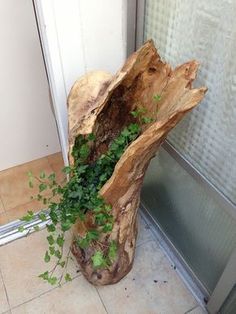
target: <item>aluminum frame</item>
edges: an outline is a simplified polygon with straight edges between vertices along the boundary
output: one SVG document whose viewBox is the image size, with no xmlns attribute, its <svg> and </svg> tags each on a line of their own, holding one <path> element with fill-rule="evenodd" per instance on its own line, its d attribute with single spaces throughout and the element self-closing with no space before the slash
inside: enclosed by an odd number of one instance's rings
<svg viewBox="0 0 236 314">
<path fill-rule="evenodd" d="M 127 57 L 134 52 L 136 43 L 136 25 L 137 5 L 137 1 L 131 0 L 127 0 L 126 5 L 127 10 L 126 14 L 127 18 L 127 26 L 126 30 L 127 34 L 127 40 L 126 53 Z"/>
<path fill-rule="evenodd" d="M 34 214 L 34 218 L 30 222 L 26 222 L 21 220 L 16 220 L 4 225 L 0 226 L 0 247 L 20 238 L 25 237 L 34 232 L 36 232 L 35 227 L 37 226 L 39 230 L 45 229 L 46 225 L 50 223 L 49 211 L 46 209 L 38 212 Z M 46 216 L 46 220 L 42 221 L 38 216 L 39 213 L 44 213 Z M 20 230 L 22 227 L 22 231 Z"/>
<path fill-rule="evenodd" d="M 210 313 L 217 313 L 220 309 L 224 303 L 233 288 L 236 283 L 236 248 L 235 248 L 229 259 L 229 260 L 211 296 L 208 303 L 207 304 L 207 308 Z"/>
<path fill-rule="evenodd" d="M 145 5 L 146 1 L 144 0 L 137 0 L 136 8 L 137 6 L 136 15 L 136 40 L 135 49 L 137 49 L 143 44 L 144 32 L 144 21 L 145 9 Z"/>
</svg>

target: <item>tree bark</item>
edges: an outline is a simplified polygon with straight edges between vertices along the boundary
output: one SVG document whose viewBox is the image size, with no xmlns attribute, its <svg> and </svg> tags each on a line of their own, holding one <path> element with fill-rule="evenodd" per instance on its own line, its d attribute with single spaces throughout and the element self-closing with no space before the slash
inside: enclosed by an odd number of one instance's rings
<svg viewBox="0 0 236 314">
<path fill-rule="evenodd" d="M 196 77 L 198 65 L 197 61 L 190 61 L 172 70 L 171 66 L 160 59 L 152 41 L 148 41 L 136 52 L 131 55 L 123 67 L 115 76 L 99 71 L 88 73 L 76 82 L 72 88 L 68 98 L 69 128 L 69 160 L 72 165 L 74 161 L 71 152 L 77 136 L 92 133 L 97 137 L 93 149 L 92 159 L 94 160 L 107 150 L 110 143 L 119 134 L 122 129 L 133 121 L 130 112 L 139 106 L 146 107 L 149 117 L 155 118 L 155 121 L 142 127 L 141 135 L 132 143 L 128 147 L 117 163 L 111 178 L 107 181 L 100 191 L 101 195 L 107 203 L 112 205 L 112 211 L 115 221 L 112 233 L 104 234 L 98 243 L 84 250 L 79 248 L 74 241 L 72 250 L 86 279 L 96 285 L 114 284 L 126 275 L 132 267 L 134 257 L 137 233 L 137 214 L 140 198 L 140 192 L 147 167 L 170 130 L 182 119 L 184 115 L 196 106 L 203 98 L 207 89 L 204 87 L 192 90 L 192 83 Z M 118 244 L 118 251 L 116 261 L 110 266 L 104 269 L 94 269 L 91 262 L 91 256 L 104 245 L 114 239 Z M 74 234 L 82 236 L 93 224 L 92 218 L 88 212 L 85 222 L 78 221 L 74 229 Z M 161 99 L 157 102 L 153 98 L 154 94 L 160 95 Z"/>
</svg>

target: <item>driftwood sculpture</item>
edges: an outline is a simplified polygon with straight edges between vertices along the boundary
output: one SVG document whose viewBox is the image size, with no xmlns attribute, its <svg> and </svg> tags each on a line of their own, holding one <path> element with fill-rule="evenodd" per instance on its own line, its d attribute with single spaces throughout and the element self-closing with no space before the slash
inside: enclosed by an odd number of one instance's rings
<svg viewBox="0 0 236 314">
<path fill-rule="evenodd" d="M 141 189 L 146 169 L 170 130 L 182 119 L 184 115 L 192 109 L 202 100 L 207 89 L 204 87 L 192 90 L 192 83 L 195 79 L 198 66 L 197 61 L 190 61 L 172 70 L 169 64 L 161 61 L 152 41 L 148 41 L 136 52 L 131 55 L 121 70 L 114 76 L 102 71 L 88 73 L 76 82 L 72 88 L 68 100 L 69 124 L 69 160 L 71 165 L 75 162 L 71 153 L 77 136 L 94 133 L 96 138 L 90 159 L 94 160 L 108 149 L 109 143 L 120 133 L 123 128 L 136 119 L 130 113 L 139 106 L 144 107 L 151 118 L 151 123 L 143 125 L 141 133 L 127 148 L 117 163 L 111 177 L 100 190 L 100 194 L 105 200 L 107 204 L 111 204 L 114 223 L 112 231 L 103 235 L 97 244 L 95 243 L 87 248 L 82 249 L 74 242 L 72 246 L 72 250 L 86 279 L 96 285 L 115 284 L 131 270 L 134 258 L 137 232 L 137 213 L 139 206 Z M 108 267 L 95 269 L 91 262 L 91 255 L 111 240 L 115 240 L 118 246 L 117 256 L 113 264 Z M 85 221 L 76 223 L 74 230 L 75 236 L 83 236 L 89 228 L 94 227 L 94 221 L 88 211 Z M 154 99 L 152 95 L 159 95 L 159 101 Z"/>
</svg>

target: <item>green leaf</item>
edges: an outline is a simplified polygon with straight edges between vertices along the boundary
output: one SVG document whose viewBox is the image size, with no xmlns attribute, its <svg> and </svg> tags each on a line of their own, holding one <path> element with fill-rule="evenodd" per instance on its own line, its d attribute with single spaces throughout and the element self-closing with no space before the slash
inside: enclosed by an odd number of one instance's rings
<svg viewBox="0 0 236 314">
<path fill-rule="evenodd" d="M 144 107 L 139 107 L 138 110 L 139 113 L 142 114 L 147 112 L 147 109 Z"/>
<path fill-rule="evenodd" d="M 59 247 L 63 247 L 64 243 L 65 240 L 63 235 L 58 235 L 57 240 L 56 238 L 56 243 L 57 243 Z"/>
<path fill-rule="evenodd" d="M 67 166 L 63 168 L 62 171 L 63 172 L 66 174 L 70 174 L 72 170 L 70 166 Z"/>
<path fill-rule="evenodd" d="M 29 180 L 29 187 L 32 188 L 34 187 L 33 184 L 32 180 Z"/>
<path fill-rule="evenodd" d="M 49 276 L 49 272 L 47 271 L 45 271 L 45 272 L 39 275 L 38 277 L 44 279 L 44 280 L 48 280 Z"/>
<path fill-rule="evenodd" d="M 161 95 L 155 94 L 154 96 L 153 94 L 153 99 L 156 101 L 160 101 L 161 99 Z"/>
<path fill-rule="evenodd" d="M 65 267 L 65 261 L 63 261 L 58 264 L 63 268 Z"/>
<path fill-rule="evenodd" d="M 87 144 L 83 144 L 80 148 L 79 153 L 80 158 L 84 159 L 83 160 L 87 159 L 88 156 L 90 152 L 89 146 Z"/>
<path fill-rule="evenodd" d="M 26 229 L 22 226 L 21 226 L 19 227 L 18 228 L 18 232 L 24 232 L 25 230 Z"/>
<path fill-rule="evenodd" d="M 132 123 L 134 124 L 130 124 L 129 126 L 129 130 L 131 133 L 135 133 L 135 134 L 139 132 L 140 132 L 140 128 L 138 124 Z"/>
<path fill-rule="evenodd" d="M 46 214 L 42 212 L 43 213 L 39 213 L 38 215 L 39 219 L 43 222 L 47 220 L 47 218 Z"/>
<path fill-rule="evenodd" d="M 109 222 L 105 224 L 102 230 L 103 230 L 104 233 L 111 232 L 113 228 L 113 223 L 109 223 Z"/>
<path fill-rule="evenodd" d="M 51 210 L 49 215 L 54 225 L 56 225 L 58 221 L 58 217 L 57 214 L 54 209 L 52 210 Z"/>
<path fill-rule="evenodd" d="M 92 133 L 88 135 L 88 140 L 90 141 L 94 141 L 96 138 L 94 134 Z"/>
<path fill-rule="evenodd" d="M 137 118 L 135 117 L 138 117 L 139 114 L 138 111 L 131 111 L 130 113 L 133 117 Z"/>
<path fill-rule="evenodd" d="M 27 174 L 29 178 L 32 177 L 33 177 L 33 175 L 32 171 L 28 171 Z"/>
<path fill-rule="evenodd" d="M 66 273 L 65 278 L 66 283 L 67 282 L 72 281 L 71 275 L 68 273 Z"/>
<path fill-rule="evenodd" d="M 146 108 L 142 107 L 137 108 L 135 111 L 132 111 L 130 112 L 132 116 L 136 118 L 140 116 L 147 111 Z"/>
<path fill-rule="evenodd" d="M 50 232 L 54 232 L 56 229 L 55 225 L 53 224 L 48 225 L 47 223 L 46 228 L 47 226 L 47 231 Z"/>
<path fill-rule="evenodd" d="M 49 245 L 53 245 L 55 242 L 55 241 L 52 235 L 51 235 L 47 237 L 47 242 L 48 240 Z"/>
<path fill-rule="evenodd" d="M 100 204 L 100 206 L 93 207 L 93 211 L 96 213 L 98 213 L 102 211 L 103 209 L 103 208 Z"/>
<path fill-rule="evenodd" d="M 47 264 L 50 260 L 50 256 L 47 250 L 44 257 L 44 260 Z"/>
<path fill-rule="evenodd" d="M 107 215 L 103 213 L 99 213 L 95 215 L 95 218 L 98 225 L 102 225 L 106 222 L 107 218 Z"/>
<path fill-rule="evenodd" d="M 100 251 L 96 251 L 94 255 L 91 257 L 94 269 L 95 268 L 99 268 L 106 267 L 107 264 L 102 252 Z"/>
<path fill-rule="evenodd" d="M 22 221 L 24 221 L 28 222 L 33 220 L 34 216 L 34 215 L 33 211 L 27 211 L 27 215 L 26 215 L 19 219 Z"/>
<path fill-rule="evenodd" d="M 106 204 L 104 208 L 105 211 L 111 211 L 112 210 L 112 206 L 108 204 Z"/>
<path fill-rule="evenodd" d="M 39 186 L 39 191 L 41 192 L 47 189 L 47 184 L 43 183 L 42 182 Z"/>
<path fill-rule="evenodd" d="M 115 241 L 114 240 L 112 241 L 111 242 L 109 246 L 108 253 L 108 257 L 111 262 L 112 262 L 116 259 L 117 255 L 117 245 Z"/>
<path fill-rule="evenodd" d="M 110 146 L 110 150 L 115 151 L 119 148 L 119 145 L 117 143 L 113 142 L 112 143 Z"/>
<path fill-rule="evenodd" d="M 99 177 L 99 180 L 103 182 L 106 181 L 107 181 L 107 175 L 108 174 L 104 173 Z"/>
<path fill-rule="evenodd" d="M 33 188 L 33 178 L 34 180 L 33 173 L 30 171 L 27 173 L 29 181 L 28 184 L 29 182 L 29 187 L 32 188 Z"/>
<path fill-rule="evenodd" d="M 48 177 L 48 178 L 50 181 L 54 181 L 56 177 L 55 173 L 51 173 Z"/>
<path fill-rule="evenodd" d="M 53 246 L 49 246 L 49 249 L 50 255 L 54 255 L 55 253 L 55 247 Z"/>
<path fill-rule="evenodd" d="M 71 198 L 75 198 L 80 199 L 83 193 L 82 191 L 82 187 L 80 187 L 75 191 L 70 192 L 68 196 Z"/>
<path fill-rule="evenodd" d="M 48 280 L 49 284 L 54 285 L 56 284 L 58 279 L 56 278 L 58 277 L 53 276 L 55 277 L 49 277 Z"/>
<path fill-rule="evenodd" d="M 35 225 L 37 226 L 34 226 L 34 229 L 37 233 L 37 231 L 41 231 L 40 230 L 39 226 Z"/>
<path fill-rule="evenodd" d="M 77 170 L 78 175 L 80 175 L 84 173 L 85 173 L 88 168 L 88 165 L 82 165 L 78 167 Z"/>
<path fill-rule="evenodd" d="M 41 172 L 39 177 L 41 178 L 39 179 L 44 179 L 46 176 L 45 172 L 43 171 Z"/>
<path fill-rule="evenodd" d="M 148 124 L 154 121 L 154 119 L 149 117 L 144 117 L 140 120 L 142 120 L 142 123 L 147 124 Z"/>
<path fill-rule="evenodd" d="M 89 239 L 85 237 L 86 238 L 79 238 L 77 241 L 78 246 L 82 249 L 86 249 L 89 245 L 90 243 Z"/>
<path fill-rule="evenodd" d="M 127 127 L 125 128 L 124 129 L 121 133 L 122 136 L 126 138 L 127 137 L 131 134 L 130 133 Z"/>
<path fill-rule="evenodd" d="M 61 228 L 63 232 L 64 230 L 64 232 L 70 229 L 72 224 L 70 221 L 66 221 L 61 223 Z"/>
<path fill-rule="evenodd" d="M 100 235 L 99 231 L 95 230 L 90 230 L 89 232 L 88 230 L 86 237 L 88 238 L 86 239 L 93 240 L 97 240 L 99 239 L 99 235 Z"/>
<path fill-rule="evenodd" d="M 61 252 L 58 250 L 56 250 L 54 254 L 58 259 L 61 259 L 62 257 Z"/>
<path fill-rule="evenodd" d="M 41 201 L 43 197 L 42 196 L 41 194 L 37 194 L 37 200 L 40 201 Z"/>
</svg>

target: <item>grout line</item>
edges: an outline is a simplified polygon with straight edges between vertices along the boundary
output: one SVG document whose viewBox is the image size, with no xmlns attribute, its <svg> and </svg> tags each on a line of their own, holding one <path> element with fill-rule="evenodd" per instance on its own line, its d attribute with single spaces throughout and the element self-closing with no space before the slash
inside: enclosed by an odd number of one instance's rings
<svg viewBox="0 0 236 314">
<path fill-rule="evenodd" d="M 8 295 L 6 287 L 2 273 L 1 268 L 0 271 L 0 275 L 3 285 L 7 300 L 8 306 L 9 307 L 8 312 L 10 309 L 10 304 Z"/>
<path fill-rule="evenodd" d="M 4 213 L 7 211 L 5 207 L 5 205 L 1 196 L 0 194 L 0 202 L 2 206 L 3 210 L 3 214 Z"/>
<path fill-rule="evenodd" d="M 50 171 L 54 172 L 52 164 L 49 159 L 48 157 L 51 155 L 47 155 L 49 156 L 46 156 L 47 162 L 50 169 Z"/>
<path fill-rule="evenodd" d="M 146 239 L 148 240 L 143 241 L 140 243 L 136 244 L 136 248 L 140 248 L 139 247 L 152 241 L 156 242 L 154 241 L 156 240 L 150 239 Z"/>
<path fill-rule="evenodd" d="M 34 300 L 48 293 L 49 293 L 54 290 L 58 288 L 58 286 L 57 286 L 55 287 L 54 287 L 44 292 L 43 292 L 35 297 L 32 298 L 27 300 L 28 301 L 24 301 L 24 302 L 10 308 L 12 310 L 17 308 Z"/>
<path fill-rule="evenodd" d="M 108 313 L 107 309 L 103 300 L 99 292 L 97 287 L 95 287 L 96 290 L 100 300 L 106 312 L 107 313 Z"/>
<path fill-rule="evenodd" d="M 183 314 L 191 313 L 190 312 L 198 307 L 199 307 L 199 305 L 195 305 L 195 306 L 191 308 L 187 311 Z"/>
<path fill-rule="evenodd" d="M 38 295 L 26 301 L 15 306 L 10 308 L 10 310 L 16 309 L 17 308 L 34 300 L 41 297 L 42 296 L 43 296 L 59 288 L 60 288 L 60 286 L 56 286 L 52 288 L 46 291 L 45 291 Z M 79 274 L 74 277 L 73 277 L 72 281 L 77 278 L 81 276 L 81 274 Z M 62 283 L 61 286 L 63 286 L 69 283 L 70 282 L 64 282 L 66 283 Z"/>
</svg>

